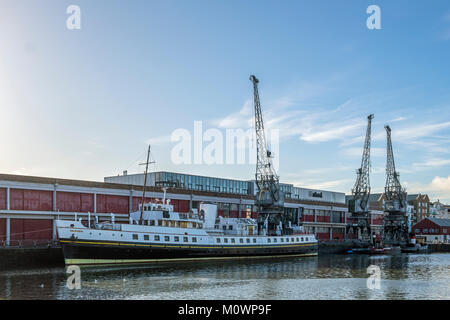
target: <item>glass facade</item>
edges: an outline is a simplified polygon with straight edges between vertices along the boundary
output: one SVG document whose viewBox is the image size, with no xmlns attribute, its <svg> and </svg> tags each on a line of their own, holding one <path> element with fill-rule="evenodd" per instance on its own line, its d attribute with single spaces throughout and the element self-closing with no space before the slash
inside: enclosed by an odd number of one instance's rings
<svg viewBox="0 0 450 320">
<path fill-rule="evenodd" d="M 153 172 L 154 178 L 155 186 L 161 186 L 174 187 L 191 190 L 220 192 L 223 193 L 240 194 L 245 195 L 249 194 L 250 186 L 248 185 L 252 182 L 208 177 L 166 172 Z"/>
</svg>

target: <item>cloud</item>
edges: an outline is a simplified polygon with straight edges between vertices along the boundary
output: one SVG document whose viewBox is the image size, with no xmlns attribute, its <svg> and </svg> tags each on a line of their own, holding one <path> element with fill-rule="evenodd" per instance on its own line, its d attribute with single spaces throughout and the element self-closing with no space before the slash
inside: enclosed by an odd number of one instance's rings
<svg viewBox="0 0 450 320">
<path fill-rule="evenodd" d="M 359 123 L 350 124 L 346 125 L 336 125 L 332 128 L 323 130 L 322 131 L 316 130 L 317 126 L 312 128 L 306 132 L 301 134 L 300 139 L 307 142 L 324 142 L 334 140 L 344 139 L 347 137 L 360 131 L 360 128 L 364 127 L 364 123 L 359 122 Z M 328 126 L 323 126 L 326 128 Z"/>
<path fill-rule="evenodd" d="M 330 82 L 339 80 L 334 78 L 330 81 L 326 80 L 321 82 L 304 82 L 291 87 L 288 92 L 280 97 L 268 100 L 261 99 L 265 130 L 278 129 L 281 139 L 294 137 L 309 143 L 315 143 L 347 139 L 360 132 L 365 123 L 365 119 L 354 115 L 351 110 L 360 110 L 360 103 L 355 99 L 347 99 L 333 107 L 329 102 L 321 102 L 326 93 L 335 89 Z M 241 128 L 245 129 L 254 126 L 253 99 L 248 99 L 239 111 L 232 113 L 221 118 L 212 120 L 212 124 L 221 128 Z"/>
<path fill-rule="evenodd" d="M 222 128 L 247 128 L 251 126 L 253 114 L 252 105 L 252 100 L 246 100 L 240 111 L 228 115 L 221 119 L 215 119 L 211 121 L 213 125 Z"/>
<path fill-rule="evenodd" d="M 329 190 L 344 186 L 348 183 L 352 181 L 353 180 L 347 179 L 339 179 L 337 180 L 328 181 L 318 182 L 320 183 L 306 184 L 301 187 L 312 189 L 323 190 Z"/>
<path fill-rule="evenodd" d="M 413 163 L 413 168 L 414 166 L 417 170 L 418 169 L 434 168 L 443 166 L 450 165 L 450 159 L 431 158 L 423 162 L 417 163 Z"/>
<path fill-rule="evenodd" d="M 435 176 L 429 184 L 424 184 L 416 182 L 411 183 L 405 182 L 405 186 L 407 187 L 408 193 L 427 193 L 432 198 L 431 202 L 437 200 L 438 198 L 443 201 L 450 203 L 450 176 L 446 177 Z"/>
<path fill-rule="evenodd" d="M 346 148 L 341 150 L 341 154 L 348 156 L 355 157 L 362 157 L 363 151 L 363 146 L 360 147 L 348 148 Z M 382 148 L 371 147 L 370 152 L 370 156 L 373 157 L 382 157 L 386 156 L 386 149 Z"/>
<path fill-rule="evenodd" d="M 411 142 L 417 142 L 416 139 L 421 138 L 427 137 L 431 137 L 434 133 L 438 132 L 444 129 L 450 128 L 450 120 L 445 122 L 434 123 L 422 124 L 418 124 L 412 125 L 409 123 L 403 127 L 397 128 L 392 128 L 391 127 L 392 131 L 391 135 L 393 140 L 404 143 Z M 376 133 L 371 136 L 373 140 L 386 140 L 386 132 L 383 130 Z"/>
</svg>

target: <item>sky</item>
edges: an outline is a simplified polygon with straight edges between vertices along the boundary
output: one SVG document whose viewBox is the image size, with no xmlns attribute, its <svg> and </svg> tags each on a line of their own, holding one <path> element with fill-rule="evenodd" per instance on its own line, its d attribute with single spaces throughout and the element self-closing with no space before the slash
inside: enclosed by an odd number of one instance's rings
<svg viewBox="0 0 450 320">
<path fill-rule="evenodd" d="M 360 165 L 368 115 L 373 113 L 371 163 L 371 193 L 384 191 L 386 156 L 386 123 L 391 127 L 396 168 L 408 193 L 425 193 L 450 204 L 450 1 L 404 1 L 358 0 L 340 1 L 198 0 L 130 1 L 0 0 L 0 173 L 102 181 L 105 176 L 143 172 L 147 146 L 151 143 L 152 171 L 162 170 L 246 180 L 254 179 L 255 164 L 248 160 L 243 164 L 197 163 L 185 164 L 177 164 L 172 155 L 179 142 L 172 140 L 174 132 L 181 130 L 192 134 L 191 147 L 194 151 L 194 121 L 201 121 L 204 134 L 209 129 L 226 137 L 226 129 L 253 130 L 253 88 L 248 76 L 255 74 L 259 80 L 260 98 L 266 132 L 279 132 L 279 142 L 274 149 L 280 181 L 302 187 L 350 193 L 356 179 L 356 170 Z M 369 29 L 366 22 L 372 15 L 366 11 L 370 4 L 380 7 L 381 29 Z M 69 29 L 66 24 L 73 14 L 65 12 L 71 4 L 80 7 L 80 29 Z M 208 140 L 204 136 L 202 152 L 207 152 Z"/>
</svg>

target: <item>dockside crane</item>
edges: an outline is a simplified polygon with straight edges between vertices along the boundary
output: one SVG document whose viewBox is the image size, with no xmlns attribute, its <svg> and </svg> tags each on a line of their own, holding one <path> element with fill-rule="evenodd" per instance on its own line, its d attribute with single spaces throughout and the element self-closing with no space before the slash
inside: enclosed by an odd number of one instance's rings
<svg viewBox="0 0 450 320">
<path fill-rule="evenodd" d="M 407 202 L 406 199 L 407 194 L 405 189 L 401 186 L 399 173 L 395 170 L 395 166 L 391 135 L 391 129 L 387 124 L 385 127 L 387 135 L 387 157 L 386 174 L 385 197 L 385 203 L 384 208 L 385 214 L 383 224 L 383 242 L 391 244 L 404 244 L 409 240 L 408 219 L 406 213 Z"/>
<path fill-rule="evenodd" d="M 258 208 L 258 234 L 265 233 L 269 235 L 273 235 L 286 233 L 286 229 L 283 225 L 284 203 L 284 194 L 280 189 L 279 179 L 273 166 L 272 159 L 272 153 L 267 147 L 260 101 L 258 87 L 259 80 L 253 75 L 249 76 L 253 84 L 254 94 L 254 103 L 255 123 L 256 139 L 257 155 L 255 181 L 257 189 L 256 200 L 256 204 Z"/>
<path fill-rule="evenodd" d="M 370 217 L 369 219 L 370 212 L 369 208 L 370 186 L 370 179 L 369 175 L 370 171 L 370 157 L 371 135 L 371 122 L 375 115 L 372 114 L 368 116 L 368 121 L 361 165 L 362 166 L 356 170 L 357 178 L 354 186 L 352 190 L 352 197 L 349 201 L 348 206 L 349 212 L 351 213 L 347 227 L 347 235 L 350 230 L 355 234 L 360 234 L 367 239 L 370 235 L 371 231 L 370 226 Z"/>
</svg>

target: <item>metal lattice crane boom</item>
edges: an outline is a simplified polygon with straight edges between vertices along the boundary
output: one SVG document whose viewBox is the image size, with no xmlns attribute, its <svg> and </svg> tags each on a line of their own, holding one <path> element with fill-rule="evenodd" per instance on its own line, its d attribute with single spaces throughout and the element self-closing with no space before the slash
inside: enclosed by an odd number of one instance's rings
<svg viewBox="0 0 450 320">
<path fill-rule="evenodd" d="M 369 176 L 370 170 L 370 157 L 371 135 L 371 122 L 375 115 L 372 114 L 368 116 L 368 122 L 361 165 L 361 166 L 357 171 L 357 179 L 353 188 L 352 191 L 353 198 L 350 204 L 350 211 L 353 213 L 367 213 L 369 210 L 370 184 L 370 180 Z"/>
<path fill-rule="evenodd" d="M 258 87 L 259 80 L 253 75 L 249 76 L 253 84 L 254 94 L 255 127 L 256 133 L 257 157 L 255 179 L 257 189 L 256 192 L 256 204 L 258 208 L 258 233 L 263 234 L 274 235 L 278 233 L 283 233 L 288 230 L 284 228 L 285 223 L 284 218 L 284 194 L 280 189 L 279 178 L 276 173 L 272 161 L 272 155 L 266 144 L 265 132 L 259 96 Z"/>
<path fill-rule="evenodd" d="M 405 189 L 401 186 L 399 178 L 399 173 L 395 169 L 394 155 L 393 152 L 391 136 L 391 129 L 387 124 L 385 127 L 387 135 L 387 155 L 386 174 L 385 197 L 386 197 L 385 204 L 385 210 L 388 212 L 406 212 L 406 193 Z"/>
<path fill-rule="evenodd" d="M 406 212 L 406 190 L 401 186 L 399 178 L 399 173 L 395 170 L 395 166 L 392 143 L 391 136 L 391 129 L 387 124 L 385 127 L 387 135 L 387 157 L 386 174 L 385 197 L 385 214 L 383 222 L 383 242 L 385 243 L 397 245 L 403 245 L 409 242 L 409 233 L 408 218 Z"/>
<path fill-rule="evenodd" d="M 249 76 L 253 84 L 254 92 L 254 102 L 255 122 L 256 138 L 257 152 L 256 175 L 255 173 L 256 184 L 259 191 L 258 200 L 261 204 L 268 205 L 276 205 L 281 200 L 279 188 L 279 178 L 276 173 L 272 161 L 272 155 L 267 147 L 265 135 L 264 126 L 261 108 L 258 87 L 259 80 L 253 75 Z"/>
</svg>

